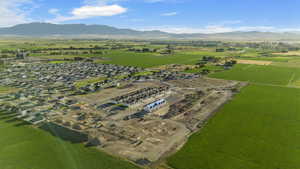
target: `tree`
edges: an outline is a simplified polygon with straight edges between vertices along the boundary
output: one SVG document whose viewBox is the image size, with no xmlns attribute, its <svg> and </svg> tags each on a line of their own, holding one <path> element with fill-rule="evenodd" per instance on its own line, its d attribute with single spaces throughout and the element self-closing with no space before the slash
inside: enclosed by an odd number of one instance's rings
<svg viewBox="0 0 300 169">
<path fill-rule="evenodd" d="M 144 48 L 143 47 L 142 52 L 150 52 L 150 49 L 148 48 Z"/>
<path fill-rule="evenodd" d="M 222 48 L 218 48 L 217 47 L 216 52 L 224 52 L 226 50 Z"/>
<path fill-rule="evenodd" d="M 210 70 L 208 69 L 203 69 L 201 73 L 202 74 L 204 74 L 205 75 L 210 73 Z"/>
<path fill-rule="evenodd" d="M 207 63 L 206 61 L 200 61 L 197 63 L 195 64 L 200 68 L 204 67 Z"/>
</svg>

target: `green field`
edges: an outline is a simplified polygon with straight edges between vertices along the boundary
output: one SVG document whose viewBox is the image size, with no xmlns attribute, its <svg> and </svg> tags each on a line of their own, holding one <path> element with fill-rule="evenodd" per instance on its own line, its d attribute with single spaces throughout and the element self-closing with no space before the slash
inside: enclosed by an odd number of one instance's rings
<svg viewBox="0 0 300 169">
<path fill-rule="evenodd" d="M 297 169 L 300 165 L 300 150 L 298 144 L 300 140 L 300 103 L 300 89 L 257 85 L 252 85 L 243 89 L 241 93 L 236 96 L 233 101 L 226 105 L 219 111 L 215 117 L 210 120 L 205 128 L 192 136 L 187 144 L 177 153 L 168 159 L 168 164 L 176 169 Z"/>
<path fill-rule="evenodd" d="M 246 87 L 231 101 L 222 108 L 207 124 L 203 129 L 192 136 L 184 147 L 174 155 L 167 159 L 167 163 L 172 167 L 176 169 L 295 169 L 300 167 L 300 151 L 297 144 L 300 140 L 300 103 L 300 73 L 300 69 L 278 64 L 277 66 L 237 65 L 230 70 L 215 73 L 210 75 L 210 77 L 232 80 L 247 81 L 251 84 Z"/>
<path fill-rule="evenodd" d="M 11 116 L 0 113 L 0 133 L 2 133 L 0 139 L 0 168 L 3 169 L 137 169 L 139 168 L 129 163 L 112 157 L 93 148 L 87 148 L 82 144 L 77 144 L 62 140 L 41 129 L 37 129 L 18 121 L 13 120 Z"/>
<path fill-rule="evenodd" d="M 293 85 L 294 82 L 300 80 L 300 69 L 287 67 L 272 66 L 268 66 L 250 65 L 238 64 L 240 65 L 236 65 L 230 70 L 225 71 L 216 73 L 215 74 L 211 74 L 210 77 L 217 78 L 232 80 L 247 81 L 254 83 L 258 83 L 276 85 L 283 85 L 281 86 Z"/>
<path fill-rule="evenodd" d="M 299 58 L 293 57 L 285 57 L 278 56 L 274 57 L 242 57 L 237 59 L 253 60 L 265 61 L 280 62 L 286 62 L 296 59 L 300 58 L 298 57 Z"/>
<path fill-rule="evenodd" d="M 8 87 L 0 86 L 0 93 L 4 93 L 8 91 L 10 89 Z"/>
<path fill-rule="evenodd" d="M 70 61 L 51 61 L 48 63 L 52 64 L 56 64 L 67 63 Z"/>
<path fill-rule="evenodd" d="M 94 77 L 96 78 L 92 78 L 81 80 L 82 81 L 77 81 L 75 84 L 76 87 L 79 88 L 83 87 L 89 84 L 92 84 L 98 82 L 104 81 L 106 78 L 104 77 Z"/>
<path fill-rule="evenodd" d="M 190 73 L 199 73 L 206 69 L 207 70 L 209 70 L 211 72 L 219 71 L 223 71 L 225 69 L 221 66 L 209 65 L 207 65 L 202 68 L 198 68 L 186 70 L 183 72 Z"/>
<path fill-rule="evenodd" d="M 289 60 L 286 62 L 273 62 L 272 65 L 277 66 L 283 67 L 287 67 L 300 68 L 300 58 L 298 58 L 300 57 Z"/>
<path fill-rule="evenodd" d="M 13 92 L 15 92 L 17 89 L 12 88 L 4 86 L 0 86 L 0 94 L 5 94 Z"/>
<path fill-rule="evenodd" d="M 187 70 L 186 73 L 198 73 L 205 69 L 216 72 L 208 76 L 215 78 L 249 82 L 248 86 L 242 89 L 236 97 L 223 107 L 219 111 L 214 117 L 209 120 L 205 127 L 191 137 L 186 145 L 178 152 L 167 159 L 167 164 L 176 169 L 298 169 L 300 165 L 300 150 L 297 144 L 300 140 L 300 57 L 296 55 L 287 55 L 279 53 L 275 53 L 278 49 L 259 47 L 255 45 L 235 47 L 239 50 L 229 50 L 220 43 L 215 46 L 198 45 L 192 43 L 188 46 L 184 45 L 153 44 L 149 42 L 113 40 L 94 41 L 90 40 L 37 40 L 31 41 L 24 39 L 18 40 L 0 40 L 0 50 L 9 50 L 26 49 L 30 51 L 30 56 L 48 59 L 71 59 L 75 57 L 94 58 L 96 63 L 103 63 L 142 67 L 146 68 L 169 64 L 196 64 L 205 56 L 223 57 L 251 60 L 273 61 L 272 65 L 266 66 L 239 64 L 229 70 L 223 71 L 223 67 L 217 66 L 210 63 L 203 68 Z M 0 169 L 136 169 L 140 168 L 131 163 L 108 155 L 93 148 L 87 148 L 81 143 L 70 142 L 61 136 L 57 136 L 60 132 L 50 126 L 52 134 L 46 131 L 13 119 L 13 117 L 0 111 Z M 86 79 L 74 84 L 79 88 L 106 79 L 101 77 Z M 157 48 L 157 52 L 134 52 L 129 49 Z M 0 95 L 17 90 L 6 87 L 0 86 Z M 154 73 L 148 70 L 134 74 L 134 76 L 150 75 Z M 83 50 L 65 50 L 60 48 L 77 47 L 88 48 Z M 170 54 L 161 54 L 168 46 L 172 49 Z M 226 48 L 225 52 L 215 52 L 217 47 Z M 115 79 L 123 79 L 129 75 L 114 76 Z M 36 49 L 45 49 L 45 51 L 36 53 L 31 51 Z M 66 62 L 64 61 L 50 61 L 54 64 Z M 63 53 L 67 51 L 77 52 L 80 54 Z M 46 50 L 46 48 L 59 48 L 54 50 Z M 52 53 L 61 51 L 62 55 Z M 104 47 L 98 50 L 95 46 Z M 8 56 L 15 57 L 15 53 Z M 64 132 L 65 137 L 70 136 Z M 0 66 L 0 72 L 4 65 Z"/>
<path fill-rule="evenodd" d="M 181 53 L 177 53 L 169 55 L 165 55 L 149 53 L 140 53 L 121 51 L 110 51 L 105 56 L 105 57 L 110 59 L 109 60 L 101 62 L 103 63 L 116 64 L 130 66 L 147 67 L 151 67 L 163 65 L 168 64 L 192 64 L 196 63 L 201 59 L 202 59 L 203 55 L 198 54 L 192 55 Z"/>
<path fill-rule="evenodd" d="M 94 57 L 105 58 L 105 59 L 97 61 L 97 63 L 101 63 L 114 64 L 129 66 L 146 67 L 151 67 L 163 65 L 168 64 L 194 64 L 201 60 L 203 56 L 206 56 L 207 52 L 200 52 L 192 54 L 186 53 L 182 53 L 180 52 L 168 55 L 166 55 L 155 53 L 142 53 L 132 52 L 121 50 L 109 50 L 106 54 L 102 55 L 92 54 L 81 55 L 79 56 L 85 58 Z M 75 55 L 48 55 L 32 54 L 32 56 L 47 59 L 72 59 L 77 56 Z M 61 63 L 55 61 L 50 63 Z"/>
</svg>

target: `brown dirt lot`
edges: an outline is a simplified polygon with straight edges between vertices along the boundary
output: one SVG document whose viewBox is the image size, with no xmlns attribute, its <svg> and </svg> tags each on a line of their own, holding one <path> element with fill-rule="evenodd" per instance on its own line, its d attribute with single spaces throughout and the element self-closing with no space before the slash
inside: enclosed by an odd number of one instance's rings
<svg viewBox="0 0 300 169">
<path fill-rule="evenodd" d="M 292 56 L 300 56 L 300 51 L 291 51 L 287 53 L 274 53 L 272 54 L 279 55 Z"/>
<path fill-rule="evenodd" d="M 247 64 L 262 65 L 268 65 L 272 64 L 272 61 L 266 61 L 252 60 L 239 60 L 241 59 L 237 60 L 238 64 Z"/>
</svg>

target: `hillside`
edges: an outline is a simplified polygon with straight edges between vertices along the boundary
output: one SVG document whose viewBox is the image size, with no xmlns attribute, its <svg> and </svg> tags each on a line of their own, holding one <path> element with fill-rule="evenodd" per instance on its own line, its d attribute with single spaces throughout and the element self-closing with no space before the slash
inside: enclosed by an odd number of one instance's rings
<svg viewBox="0 0 300 169">
<path fill-rule="evenodd" d="M 165 36 L 169 34 L 167 33 L 162 32 L 158 31 L 139 31 L 128 29 L 120 29 L 109 26 L 103 25 L 96 25 L 74 24 L 61 24 L 39 23 L 30 23 L 28 24 L 22 24 L 11 27 L 4 28 L 0 28 L 0 35 L 8 35 L 31 36 L 47 36 L 60 35 L 64 35 L 68 36 L 69 35 L 109 35 L 113 36 L 117 35 L 128 36 Z"/>
<path fill-rule="evenodd" d="M 39 37 L 43 37 L 62 36 L 67 37 L 104 38 L 136 38 L 159 39 L 189 39 L 222 40 L 262 40 L 260 39 L 269 40 L 300 40 L 300 34 L 297 32 L 276 33 L 274 32 L 259 32 L 255 31 L 249 32 L 230 32 L 226 33 L 206 34 L 202 34 L 198 33 L 190 34 L 187 33 L 183 34 L 174 34 L 160 31 L 156 30 L 150 31 L 141 31 L 130 29 L 121 29 L 109 26 L 103 25 L 96 25 L 74 24 L 61 24 L 39 23 L 30 23 L 26 24 L 22 24 L 11 27 L 4 28 L 0 28 L 0 36 L 22 36 Z"/>
</svg>

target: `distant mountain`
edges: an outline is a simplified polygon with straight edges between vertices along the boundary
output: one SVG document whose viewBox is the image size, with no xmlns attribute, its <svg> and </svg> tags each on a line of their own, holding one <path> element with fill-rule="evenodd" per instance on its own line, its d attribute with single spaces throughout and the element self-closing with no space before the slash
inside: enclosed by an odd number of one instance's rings
<svg viewBox="0 0 300 169">
<path fill-rule="evenodd" d="M 227 39 L 242 40 L 246 39 L 251 40 L 299 40 L 300 38 L 300 34 L 298 34 L 290 32 L 285 32 L 281 33 L 275 32 L 261 32 L 257 31 L 243 32 L 238 31 L 236 32 L 221 33 L 215 34 L 211 34 L 209 37 L 209 38 L 214 39 Z"/>
<path fill-rule="evenodd" d="M 169 34 L 159 31 L 139 31 L 128 29 L 120 29 L 109 26 L 103 25 L 96 25 L 74 24 L 61 24 L 39 23 L 30 23 L 28 24 L 22 24 L 11 27 L 5 28 L 0 28 L 0 35 L 8 35 L 31 36 L 47 36 L 60 35 L 64 36 L 64 35 L 68 36 L 73 35 L 112 35 L 117 36 L 115 35 L 128 36 L 153 36 L 151 35 L 160 36 L 166 36 Z"/>
<path fill-rule="evenodd" d="M 61 24 L 39 23 L 30 23 L 28 24 L 22 24 L 11 27 L 4 28 L 0 28 L 0 36 L 19 36 L 42 37 L 51 37 L 55 36 L 64 37 L 94 38 L 137 38 L 160 39 L 187 39 L 222 40 L 300 40 L 300 33 L 298 32 L 277 33 L 273 32 L 259 32 L 255 31 L 249 32 L 231 32 L 227 33 L 205 34 L 173 34 L 155 30 L 153 31 L 140 31 L 129 29 L 121 29 L 109 26 L 103 25 L 96 25 L 74 24 Z"/>
</svg>

